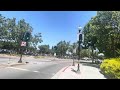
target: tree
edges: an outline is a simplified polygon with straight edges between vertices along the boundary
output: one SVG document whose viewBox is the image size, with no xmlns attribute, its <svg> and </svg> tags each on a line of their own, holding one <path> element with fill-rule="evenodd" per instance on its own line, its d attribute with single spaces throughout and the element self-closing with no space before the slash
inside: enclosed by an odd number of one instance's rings
<svg viewBox="0 0 120 90">
<path fill-rule="evenodd" d="M 16 23 L 16 18 L 12 18 L 12 19 L 4 17 L 0 14 L 0 48 L 3 49 L 7 49 L 15 51 L 18 53 L 19 53 L 20 49 L 21 46 L 20 46 L 22 39 L 23 34 L 28 31 L 33 31 L 32 25 L 31 27 L 28 22 L 27 24 L 26 21 L 23 19 L 22 19 L 17 22 Z M 34 46 L 34 48 L 36 48 L 38 44 L 42 42 L 41 33 L 36 33 L 38 34 L 33 35 L 35 36 L 31 35 L 31 39 L 28 44 L 29 44 L 27 48 L 28 49 Z"/>
<path fill-rule="evenodd" d="M 49 45 L 40 45 L 39 47 L 38 45 L 39 51 L 39 53 L 43 55 L 51 53 L 50 52 Z"/>
<path fill-rule="evenodd" d="M 67 49 L 68 50 L 70 43 L 71 42 L 61 41 L 57 44 L 56 48 L 56 52 L 57 56 L 63 58 L 66 54 Z"/>
<path fill-rule="evenodd" d="M 42 40 L 41 36 L 42 38 L 41 33 L 38 33 L 36 34 L 35 35 L 31 37 L 31 44 L 30 45 L 34 47 L 36 49 L 37 49 L 37 45 L 42 42 L 44 41 Z"/>
<path fill-rule="evenodd" d="M 117 52 L 120 48 L 120 38 L 119 40 L 120 36 L 120 12 L 118 11 L 98 11 L 96 16 L 91 19 L 86 25 L 84 28 L 85 38 L 85 42 L 88 43 L 90 38 L 91 40 L 92 38 L 95 39 L 95 38 L 92 37 L 95 36 L 97 40 L 96 40 L 95 47 L 97 47 L 100 52 L 100 53 L 104 53 L 106 57 L 114 57 L 119 56 L 119 53 Z"/>
<path fill-rule="evenodd" d="M 51 54 L 54 55 L 54 53 L 58 52 L 57 51 L 57 47 L 56 46 L 52 46 L 51 50 Z"/>
</svg>

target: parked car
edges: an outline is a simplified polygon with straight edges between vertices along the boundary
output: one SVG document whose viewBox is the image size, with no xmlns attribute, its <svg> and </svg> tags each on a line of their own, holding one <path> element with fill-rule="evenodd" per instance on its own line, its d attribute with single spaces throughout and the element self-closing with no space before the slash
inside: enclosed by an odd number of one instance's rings
<svg viewBox="0 0 120 90">
<path fill-rule="evenodd" d="M 95 59 L 95 63 L 97 64 L 101 64 L 102 62 L 103 61 L 99 59 Z"/>
<path fill-rule="evenodd" d="M 87 57 L 83 57 L 85 58 L 82 58 L 82 60 L 86 60 L 86 61 L 91 59 Z"/>
<path fill-rule="evenodd" d="M 5 54 L 6 53 L 10 53 L 10 50 L 5 49 L 1 49 L 0 52 L 1 53 Z"/>
</svg>

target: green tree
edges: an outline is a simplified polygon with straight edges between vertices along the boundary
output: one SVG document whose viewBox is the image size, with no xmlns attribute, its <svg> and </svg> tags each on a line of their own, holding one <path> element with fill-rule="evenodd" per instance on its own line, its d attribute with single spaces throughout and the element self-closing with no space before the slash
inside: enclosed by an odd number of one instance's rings
<svg viewBox="0 0 120 90">
<path fill-rule="evenodd" d="M 61 57 L 62 59 L 66 54 L 67 49 L 68 50 L 70 43 L 71 42 L 61 41 L 57 44 L 56 48 L 56 52 L 57 56 Z"/>
<path fill-rule="evenodd" d="M 20 47 L 22 37 L 25 32 L 28 31 L 33 31 L 32 25 L 31 27 L 29 24 L 30 23 L 27 23 L 24 19 L 20 20 L 17 22 L 16 23 L 16 18 L 11 18 L 13 19 L 7 18 L 5 17 L 0 14 L 0 48 L 3 49 L 9 49 L 15 51 L 19 53 L 20 49 L 21 45 Z M 38 44 L 42 42 L 41 33 L 38 33 L 33 36 L 31 33 L 32 37 L 31 35 L 31 41 L 30 39 L 29 43 L 27 50 L 28 49 L 32 47 L 36 48 Z"/>
<path fill-rule="evenodd" d="M 49 45 L 41 45 L 37 47 L 39 48 L 39 53 L 43 55 L 51 53 L 50 52 L 50 50 Z"/>
<path fill-rule="evenodd" d="M 114 57 L 119 56 L 119 53 L 117 52 L 120 48 L 120 39 L 119 41 L 120 35 L 120 12 L 118 11 L 98 11 L 96 16 L 91 19 L 86 25 L 84 28 L 85 38 L 85 43 L 88 43 L 90 38 L 91 39 L 93 38 L 94 40 L 93 36 L 96 37 L 97 41 L 96 41 L 95 45 L 101 53 L 104 53 L 106 57 Z"/>
</svg>

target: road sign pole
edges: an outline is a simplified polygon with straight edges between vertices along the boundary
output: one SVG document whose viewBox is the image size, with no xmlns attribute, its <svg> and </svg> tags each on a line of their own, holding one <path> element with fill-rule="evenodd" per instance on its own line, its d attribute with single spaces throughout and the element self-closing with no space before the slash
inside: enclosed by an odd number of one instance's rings
<svg viewBox="0 0 120 90">
<path fill-rule="evenodd" d="M 21 40 L 22 41 L 20 47 L 21 45 L 20 53 L 21 51 L 20 60 L 18 62 L 18 63 L 22 63 L 22 59 L 23 47 L 25 47 L 28 42 L 30 39 L 31 31 L 27 32 L 26 32 L 20 36 L 22 37 Z"/>
<path fill-rule="evenodd" d="M 20 51 L 20 58 L 18 62 L 18 63 L 22 63 L 22 59 L 23 47 L 21 46 L 25 46 L 21 44 L 23 43 L 21 40 Z"/>
<path fill-rule="evenodd" d="M 18 63 L 22 63 L 22 54 L 23 50 L 21 46 L 21 50 L 20 61 L 19 59 Z"/>
</svg>

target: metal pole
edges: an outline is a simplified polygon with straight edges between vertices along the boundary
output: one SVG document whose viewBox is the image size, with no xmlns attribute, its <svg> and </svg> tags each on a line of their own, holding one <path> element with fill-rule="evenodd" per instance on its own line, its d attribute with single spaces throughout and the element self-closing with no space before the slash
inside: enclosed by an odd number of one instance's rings
<svg viewBox="0 0 120 90">
<path fill-rule="evenodd" d="M 9 56 L 10 54 L 9 59 L 8 65 L 10 62 L 11 54 L 10 45 L 11 45 L 10 42 L 11 44 L 10 39 L 11 41 L 10 36 L 10 29 L 9 32 Z"/>
<path fill-rule="evenodd" d="M 80 64 L 79 66 L 80 62 L 80 50 L 81 52 L 80 47 L 80 43 L 81 45 L 80 38 L 80 34 L 79 34 L 79 38 L 78 45 L 78 67 L 77 71 L 79 74 L 80 70 Z M 81 30 L 79 30 L 79 32 L 80 33 Z"/>
<path fill-rule="evenodd" d="M 72 66 L 75 66 L 74 59 L 74 54 L 73 56 L 73 62 Z"/>
<path fill-rule="evenodd" d="M 20 61 L 19 59 L 18 63 L 22 63 L 22 54 L 23 50 L 21 46 L 21 50 Z"/>
<path fill-rule="evenodd" d="M 93 49 L 93 45 L 92 47 L 92 63 L 94 63 L 94 58 Z"/>
</svg>

